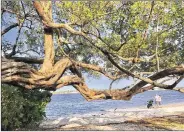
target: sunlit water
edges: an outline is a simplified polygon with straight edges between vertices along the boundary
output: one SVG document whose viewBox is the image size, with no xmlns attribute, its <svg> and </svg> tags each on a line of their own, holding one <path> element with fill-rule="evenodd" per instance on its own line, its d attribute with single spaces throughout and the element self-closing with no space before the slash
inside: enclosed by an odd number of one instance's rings
<svg viewBox="0 0 184 132">
<path fill-rule="evenodd" d="M 80 94 L 57 94 L 52 96 L 51 101 L 47 106 L 46 109 L 46 115 L 48 119 L 55 119 L 61 117 L 65 117 L 77 114 L 83 114 L 93 112 L 102 111 L 115 108 L 128 108 L 133 107 L 146 106 L 148 100 L 153 99 L 156 94 L 158 94 L 162 96 L 162 104 L 166 104 L 175 103 L 184 102 L 184 94 L 176 91 L 164 90 L 160 90 L 162 91 L 149 91 L 139 94 L 135 95 L 130 101 L 116 100 L 100 100 L 89 102 L 84 99 Z"/>
</svg>

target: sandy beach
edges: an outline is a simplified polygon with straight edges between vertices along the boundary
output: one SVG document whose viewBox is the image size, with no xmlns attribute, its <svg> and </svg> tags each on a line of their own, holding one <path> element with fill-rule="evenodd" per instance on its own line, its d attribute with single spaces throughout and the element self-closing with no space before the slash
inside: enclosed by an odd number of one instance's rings
<svg viewBox="0 0 184 132">
<path fill-rule="evenodd" d="M 113 109 L 97 112 L 80 115 L 75 115 L 70 117 L 64 118 L 62 117 L 55 120 L 46 120 L 42 122 L 39 126 L 41 130 L 53 130 L 57 131 L 68 130 L 123 130 L 131 131 L 140 130 L 184 130 L 184 102 L 180 103 L 164 105 L 163 105 L 159 107 L 155 107 L 150 109 L 144 108 L 146 107 L 141 107 L 122 109 Z"/>
</svg>

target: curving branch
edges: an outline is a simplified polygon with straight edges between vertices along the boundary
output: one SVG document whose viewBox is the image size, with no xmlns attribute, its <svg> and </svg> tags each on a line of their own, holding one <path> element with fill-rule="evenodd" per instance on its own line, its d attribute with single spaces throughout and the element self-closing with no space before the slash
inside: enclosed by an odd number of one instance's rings
<svg viewBox="0 0 184 132">
<path fill-rule="evenodd" d="M 12 29 L 20 25 L 17 23 L 15 23 L 6 28 L 2 31 L 1 32 L 1 36 L 5 34 Z"/>
<path fill-rule="evenodd" d="M 68 24 L 60 24 L 52 22 L 52 11 L 51 2 L 45 2 L 33 1 L 33 4 L 44 25 L 44 45 L 45 55 L 44 59 L 29 58 L 15 57 L 10 56 L 8 60 L 3 58 L 2 72 L 1 71 L 2 79 L 2 83 L 7 83 L 15 85 L 24 87 L 28 89 L 42 88 L 45 89 L 45 88 L 54 90 L 60 88 L 64 86 L 71 85 L 81 93 L 88 101 L 96 99 L 105 99 L 126 100 L 130 100 L 133 95 L 149 90 L 153 89 L 154 87 L 158 87 L 166 89 L 171 89 L 181 91 L 179 88 L 175 88 L 178 83 L 183 79 L 184 71 L 184 67 L 181 66 L 168 69 L 159 72 L 147 78 L 141 76 L 132 72 L 121 66 L 114 60 L 111 53 L 103 48 L 96 45 L 93 41 L 89 36 L 90 35 L 74 29 Z M 90 64 L 86 64 L 82 62 L 78 62 L 72 59 L 67 56 L 59 60 L 55 60 L 55 54 L 53 40 L 53 29 L 57 29 L 63 28 L 69 32 L 74 35 L 79 35 L 86 39 L 92 47 L 97 49 L 102 52 L 105 57 L 119 70 L 123 72 L 123 75 L 113 76 L 109 74 L 101 67 L 94 65 Z M 80 71 L 79 73 L 78 67 L 84 68 L 98 72 L 113 80 L 118 79 L 125 75 L 142 80 L 131 88 L 114 89 L 106 90 L 101 90 L 101 91 L 89 89 L 84 80 Z M 158 83 L 157 80 L 165 77 L 171 75 L 176 75 L 181 77 L 171 85 L 167 85 L 162 83 Z M 41 69 L 38 71 L 34 69 L 26 63 L 33 64 L 42 64 Z M 58 37 L 61 44 L 61 36 L 59 31 Z M 134 58 L 128 58 L 128 62 L 131 59 L 133 60 Z M 69 73 L 65 72 L 68 70 L 72 71 Z M 144 85 L 151 84 L 148 86 Z"/>
<path fill-rule="evenodd" d="M 141 88 L 134 93 L 130 93 L 130 90 L 126 89 L 122 88 L 124 89 L 108 90 L 103 90 L 99 91 L 97 90 L 93 90 L 89 89 L 85 83 L 81 84 L 77 84 L 73 85 L 74 88 L 79 91 L 84 98 L 89 101 L 100 99 L 104 99 L 121 100 L 129 100 L 131 99 L 133 95 L 144 92 L 150 90 L 154 89 L 153 88 L 153 86 L 149 86 Z"/>
<path fill-rule="evenodd" d="M 164 70 L 154 74 L 155 75 L 150 76 L 149 79 L 154 80 L 152 81 L 157 80 L 163 78 L 170 75 L 183 75 L 184 73 L 184 67 L 183 66 L 179 66 L 177 67 L 166 69 Z M 136 84 L 136 85 L 132 87 L 132 91 L 136 90 L 137 88 L 145 86 L 147 83 L 143 81 L 140 81 L 140 82 Z"/>
<path fill-rule="evenodd" d="M 12 60 L 8 59 L 2 58 L 2 63 L 3 65 L 1 69 L 2 81 L 2 83 L 12 83 L 23 86 L 24 85 L 25 87 L 30 89 L 47 87 L 50 88 L 60 88 L 60 87 L 69 85 L 83 82 L 83 80 L 76 76 L 66 75 L 68 76 L 63 76 L 64 73 L 67 68 L 71 66 L 71 64 L 69 60 L 63 59 L 57 62 L 53 70 L 53 71 L 46 75 L 44 75 L 41 73 L 31 68 L 28 64 L 21 62 L 16 62 Z"/>
<path fill-rule="evenodd" d="M 64 58 L 60 60 L 66 59 L 64 60 L 71 63 L 69 64 L 72 65 L 72 64 L 78 67 L 80 67 L 95 71 L 96 71 L 103 74 L 104 75 L 109 78 L 113 80 L 118 78 L 121 76 L 115 76 L 109 75 L 109 74 L 105 72 L 105 69 L 99 66 L 98 66 L 91 64 L 87 64 L 82 62 L 78 62 L 69 58 Z M 33 58 L 19 57 L 11 57 L 10 59 L 14 60 L 16 62 L 22 62 L 30 64 L 42 64 L 44 60 L 44 59 Z M 55 63 L 58 65 L 56 62 L 60 61 L 59 60 L 55 60 Z"/>
<path fill-rule="evenodd" d="M 77 84 L 73 85 L 74 87 L 75 88 L 80 92 L 85 99 L 89 101 L 99 99 L 105 99 L 122 100 L 130 100 L 132 97 L 133 96 L 139 93 L 145 92 L 146 91 L 151 90 L 155 87 L 152 85 L 150 85 L 145 87 L 141 87 L 137 89 L 136 89 L 133 93 L 131 89 L 121 88 L 123 89 L 109 90 L 100 90 L 102 91 L 93 90 L 89 89 L 85 83 L 81 84 Z M 169 89 L 174 90 L 184 93 L 184 89 L 180 88 L 175 88 L 176 85 L 182 80 L 184 76 L 181 76 L 178 80 L 168 87 L 166 88 Z"/>
<path fill-rule="evenodd" d="M 53 71 L 51 74 L 46 76 L 39 73 L 26 64 L 22 62 L 16 62 L 12 60 L 3 59 L 2 64 L 3 62 L 2 73 L 2 83 L 12 83 L 12 84 L 24 87 L 28 89 L 43 88 L 45 89 L 47 87 L 48 90 L 52 90 L 63 87 L 64 86 L 73 85 L 84 97 L 88 101 L 96 99 L 104 99 L 125 100 L 130 100 L 133 95 L 144 92 L 145 91 L 150 90 L 154 88 L 154 86 L 152 85 L 145 87 L 140 87 L 132 93 L 132 89 L 127 89 L 123 88 L 118 90 L 101 90 L 103 91 L 92 90 L 88 88 L 83 79 L 82 79 L 77 75 L 69 75 L 63 76 L 63 74 L 67 68 L 71 66 L 73 63 L 69 59 L 62 59 L 55 64 Z M 179 78 L 171 87 L 175 87 L 179 82 L 183 78 Z M 78 64 L 74 63 L 75 64 L 79 66 L 90 68 L 90 66 L 88 65 Z M 172 74 L 178 74 L 181 72 L 172 70 L 173 71 L 168 73 Z M 176 90 L 181 91 L 181 89 L 173 89 Z M 26 76 L 22 76 L 24 75 L 24 72 Z M 161 73 L 158 75 L 162 75 Z"/>
</svg>

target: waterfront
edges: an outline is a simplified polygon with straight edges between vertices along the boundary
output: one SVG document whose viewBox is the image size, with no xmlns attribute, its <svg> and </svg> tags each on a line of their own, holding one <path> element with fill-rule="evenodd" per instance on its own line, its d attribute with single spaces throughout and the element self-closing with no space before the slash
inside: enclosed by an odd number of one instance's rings
<svg viewBox="0 0 184 132">
<path fill-rule="evenodd" d="M 46 115 L 48 119 L 56 119 L 60 117 L 66 117 L 95 112 L 103 111 L 111 109 L 122 108 L 142 107 L 146 107 L 147 101 L 154 98 L 155 94 L 158 94 L 162 96 L 162 104 L 168 104 L 184 102 L 184 94 L 176 91 L 164 90 L 160 90 L 158 91 L 149 91 L 139 94 L 135 95 L 130 101 L 118 100 L 98 100 L 90 102 L 86 101 L 80 94 L 54 94 L 51 99 L 51 102 L 47 105 L 46 110 Z"/>
</svg>

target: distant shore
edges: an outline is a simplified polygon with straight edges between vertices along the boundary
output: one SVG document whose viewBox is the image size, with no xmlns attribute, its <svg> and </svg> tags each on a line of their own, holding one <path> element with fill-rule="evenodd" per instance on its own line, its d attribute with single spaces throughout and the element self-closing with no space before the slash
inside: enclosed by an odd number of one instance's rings
<svg viewBox="0 0 184 132">
<path fill-rule="evenodd" d="M 76 91 L 66 91 L 56 92 L 57 91 L 51 93 L 55 95 L 60 94 L 80 94 L 80 92 Z M 150 91 L 164 91 L 166 89 L 156 89 L 154 90 L 147 90 Z"/>
<path fill-rule="evenodd" d="M 74 91 L 70 92 L 66 91 L 67 92 L 63 91 L 65 92 L 53 92 L 52 94 L 56 95 L 59 94 L 79 94 L 79 92 L 78 91 Z"/>
<path fill-rule="evenodd" d="M 54 130 L 58 131 L 65 130 L 125 130 L 129 131 L 129 130 L 133 131 L 148 130 L 148 131 L 153 130 L 184 130 L 184 102 L 180 102 L 182 103 L 176 103 L 164 105 L 162 105 L 159 107 L 148 109 L 144 107 L 140 107 L 123 109 L 124 108 L 113 109 L 97 112 L 90 113 L 81 115 L 76 115 L 71 117 L 65 118 L 60 118 L 55 120 L 51 120 L 45 121 L 40 125 L 40 129 L 43 130 Z"/>
</svg>

